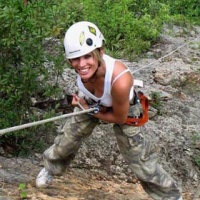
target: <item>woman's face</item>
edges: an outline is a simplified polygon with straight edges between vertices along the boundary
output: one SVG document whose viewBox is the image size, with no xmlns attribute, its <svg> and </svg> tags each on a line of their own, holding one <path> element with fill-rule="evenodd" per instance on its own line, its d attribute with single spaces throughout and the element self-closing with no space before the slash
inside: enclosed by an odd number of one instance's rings
<svg viewBox="0 0 200 200">
<path fill-rule="evenodd" d="M 96 71 L 98 67 L 98 62 L 94 57 L 93 52 L 86 54 L 80 57 L 71 59 L 69 60 L 71 65 L 81 77 L 81 78 L 86 80 L 92 77 L 93 75 Z"/>
</svg>

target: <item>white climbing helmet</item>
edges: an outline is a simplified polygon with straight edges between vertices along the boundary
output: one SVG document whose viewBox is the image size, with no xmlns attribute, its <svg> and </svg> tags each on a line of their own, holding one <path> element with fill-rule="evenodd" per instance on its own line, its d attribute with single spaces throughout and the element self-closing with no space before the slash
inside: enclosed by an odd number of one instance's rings
<svg viewBox="0 0 200 200">
<path fill-rule="evenodd" d="M 64 46 L 67 59 L 71 59 L 79 57 L 84 55 L 94 50 L 94 49 L 102 47 L 104 39 L 103 35 L 100 31 L 98 27 L 94 24 L 90 22 L 85 21 L 81 21 L 74 24 L 68 29 L 65 35 L 64 42 Z"/>
</svg>

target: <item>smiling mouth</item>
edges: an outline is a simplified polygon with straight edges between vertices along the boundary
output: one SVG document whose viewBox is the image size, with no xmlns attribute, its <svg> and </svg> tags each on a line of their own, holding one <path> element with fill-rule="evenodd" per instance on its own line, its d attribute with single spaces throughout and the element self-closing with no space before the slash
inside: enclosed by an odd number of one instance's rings
<svg viewBox="0 0 200 200">
<path fill-rule="evenodd" d="M 84 75 L 88 73 L 89 72 L 89 68 L 85 68 L 87 69 L 79 69 L 79 71 L 80 75 Z"/>
</svg>

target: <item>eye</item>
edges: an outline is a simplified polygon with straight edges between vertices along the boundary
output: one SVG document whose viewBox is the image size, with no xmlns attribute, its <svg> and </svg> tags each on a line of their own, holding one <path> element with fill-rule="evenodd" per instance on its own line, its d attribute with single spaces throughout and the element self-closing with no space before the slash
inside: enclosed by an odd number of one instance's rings
<svg viewBox="0 0 200 200">
<path fill-rule="evenodd" d="M 83 57 L 86 59 L 88 59 L 92 57 L 92 54 L 87 54 Z"/>
<path fill-rule="evenodd" d="M 71 62 L 75 62 L 79 61 L 80 58 L 79 57 L 77 58 L 70 59 Z"/>
</svg>

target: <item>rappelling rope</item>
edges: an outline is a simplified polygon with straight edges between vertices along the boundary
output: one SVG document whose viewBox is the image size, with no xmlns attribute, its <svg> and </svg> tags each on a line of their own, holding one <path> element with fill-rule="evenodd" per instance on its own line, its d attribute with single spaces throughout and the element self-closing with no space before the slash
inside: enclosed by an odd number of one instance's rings
<svg viewBox="0 0 200 200">
<path fill-rule="evenodd" d="M 81 115 L 82 114 L 91 112 L 95 110 L 97 108 L 91 108 L 89 109 L 85 109 L 81 111 L 77 112 L 73 112 L 73 113 L 66 114 L 59 116 L 46 119 L 38 121 L 25 124 L 12 127 L 0 130 L 0 136 L 1 136 L 7 133 L 16 131 L 30 127 L 42 124 L 49 122 L 55 121 L 58 120 L 69 117 L 77 115 Z"/>
<path fill-rule="evenodd" d="M 83 110 L 78 112 L 68 113 L 70 114 L 65 114 L 60 116 L 54 117 L 47 119 L 39 121 L 29 123 L 12 127 L 0 130 L 0 136 L 1 136 L 7 133 L 12 132 L 23 129 L 34 126 L 50 122 L 58 120 L 69 117 L 77 115 L 82 115 L 80 114 L 88 113 L 94 111 L 95 111 L 96 108 L 84 109 L 81 107 Z M 155 61 L 134 71 L 131 73 L 134 73 L 141 70 L 149 67 L 153 64 L 160 61 L 165 58 L 169 56 L 180 49 L 199 38 L 200 38 L 200 36 L 192 40 L 190 40 L 182 45 L 178 47 L 174 50 L 162 57 L 161 57 Z"/>
<path fill-rule="evenodd" d="M 180 49 L 192 42 L 200 38 L 200 36 L 198 36 L 198 37 L 192 40 L 190 40 L 182 45 L 178 47 L 174 50 L 167 54 L 162 57 L 161 57 L 153 62 L 149 63 L 149 64 L 142 67 L 133 71 L 132 73 L 134 73 L 143 69 L 147 68 L 156 63 L 161 61 L 163 59 L 171 55 Z"/>
</svg>

